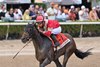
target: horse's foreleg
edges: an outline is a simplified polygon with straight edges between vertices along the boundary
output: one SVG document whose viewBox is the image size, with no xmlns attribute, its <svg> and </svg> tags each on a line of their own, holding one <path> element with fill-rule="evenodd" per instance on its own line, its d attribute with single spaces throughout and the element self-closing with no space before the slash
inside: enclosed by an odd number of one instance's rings
<svg viewBox="0 0 100 67">
<path fill-rule="evenodd" d="M 54 61 L 57 67 L 62 67 L 62 66 L 58 59 L 54 60 Z"/>
<path fill-rule="evenodd" d="M 40 64 L 40 67 L 44 67 L 52 62 L 47 58 Z"/>
</svg>

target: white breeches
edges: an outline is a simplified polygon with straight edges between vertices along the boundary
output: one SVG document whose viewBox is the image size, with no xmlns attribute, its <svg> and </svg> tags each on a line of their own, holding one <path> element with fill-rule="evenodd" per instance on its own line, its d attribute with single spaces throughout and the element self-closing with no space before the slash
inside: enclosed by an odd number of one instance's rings
<svg viewBox="0 0 100 67">
<path fill-rule="evenodd" d="M 53 34 L 57 34 L 61 33 L 62 29 L 61 31 L 61 27 L 59 27 L 54 29 L 50 32 Z"/>
</svg>

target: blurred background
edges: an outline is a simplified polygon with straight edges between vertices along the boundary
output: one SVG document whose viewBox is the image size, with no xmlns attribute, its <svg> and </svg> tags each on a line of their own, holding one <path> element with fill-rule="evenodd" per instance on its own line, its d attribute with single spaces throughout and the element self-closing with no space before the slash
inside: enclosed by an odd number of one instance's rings
<svg viewBox="0 0 100 67">
<path fill-rule="evenodd" d="M 0 0 L 0 23 L 8 23 L 6 22 L 13 23 L 19 23 L 21 22 L 16 22 L 14 21 L 19 20 L 23 22 L 29 20 L 35 20 L 36 16 L 41 14 L 42 15 L 47 19 L 49 19 L 50 16 L 49 16 L 47 12 L 50 7 L 53 7 L 54 11 L 54 17 L 56 18 L 52 18 L 59 21 L 60 22 L 64 22 L 66 23 L 71 22 L 69 23 L 74 22 L 100 22 L 100 0 Z M 89 25 L 84 25 L 82 33 L 83 38 L 84 37 L 95 37 L 100 36 L 100 25 L 96 24 L 91 24 L 93 25 L 89 24 L 91 25 L 87 24 Z M 25 25 L 19 26 L 21 25 L 17 25 L 15 26 L 11 25 L 10 27 L 9 25 L 8 39 L 20 39 L 21 36 L 23 32 Z M 62 25 L 63 31 L 61 32 L 66 33 L 68 33 L 72 35 L 74 37 L 79 37 L 80 31 L 80 26 L 82 25 Z M 8 29 L 7 25 L 0 25 L 0 40 L 4 40 L 6 37 L 7 33 L 7 29 Z M 54 4 L 51 4 L 52 3 Z M 81 16 L 82 15 L 84 16 Z"/>
</svg>

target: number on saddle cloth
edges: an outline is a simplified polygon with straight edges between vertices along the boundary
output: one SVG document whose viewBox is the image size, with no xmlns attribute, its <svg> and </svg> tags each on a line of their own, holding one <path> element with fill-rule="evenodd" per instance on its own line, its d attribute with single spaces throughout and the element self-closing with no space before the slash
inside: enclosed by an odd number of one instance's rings
<svg viewBox="0 0 100 67">
<path fill-rule="evenodd" d="M 60 44 L 61 45 L 64 41 L 68 39 L 64 34 L 60 33 L 61 34 L 57 34 L 56 37 Z"/>
</svg>

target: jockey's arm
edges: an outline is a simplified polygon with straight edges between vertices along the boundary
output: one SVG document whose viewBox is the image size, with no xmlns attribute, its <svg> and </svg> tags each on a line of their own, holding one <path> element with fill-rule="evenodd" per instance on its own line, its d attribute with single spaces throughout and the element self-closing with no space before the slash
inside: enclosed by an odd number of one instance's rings
<svg viewBox="0 0 100 67">
<path fill-rule="evenodd" d="M 46 31 L 42 30 L 39 26 L 38 28 L 39 32 L 40 32 L 47 36 L 50 36 L 51 32 L 50 31 Z"/>
<path fill-rule="evenodd" d="M 42 32 L 47 36 L 50 36 L 52 33 L 51 32 L 53 28 L 48 28 L 47 31 Z"/>
</svg>

